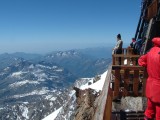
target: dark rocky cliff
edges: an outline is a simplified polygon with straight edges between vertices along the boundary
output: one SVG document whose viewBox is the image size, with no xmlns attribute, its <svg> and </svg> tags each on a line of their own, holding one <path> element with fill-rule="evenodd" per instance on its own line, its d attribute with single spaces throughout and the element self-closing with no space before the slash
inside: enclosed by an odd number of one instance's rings
<svg viewBox="0 0 160 120">
<path fill-rule="evenodd" d="M 74 88 L 76 92 L 76 96 L 77 98 L 76 103 L 77 101 L 77 107 L 74 120 L 92 120 L 94 118 L 94 114 L 96 110 L 98 95 L 99 97 L 99 92 L 97 92 L 94 90 L 89 88 L 89 89 L 82 90 L 78 88 Z"/>
</svg>

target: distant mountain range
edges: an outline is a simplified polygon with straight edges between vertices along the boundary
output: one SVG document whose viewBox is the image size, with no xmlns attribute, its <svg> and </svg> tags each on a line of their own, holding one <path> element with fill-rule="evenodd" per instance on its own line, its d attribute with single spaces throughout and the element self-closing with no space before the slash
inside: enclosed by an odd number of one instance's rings
<svg viewBox="0 0 160 120">
<path fill-rule="evenodd" d="M 67 51 L 63 51 L 53 52 L 49 54 L 45 55 L 34 54 L 18 53 L 9 54 L 5 53 L 0 55 L 0 114 L 0 119 L 10 120 L 11 119 L 36 120 L 40 120 L 53 111 L 61 106 L 65 102 L 67 101 L 69 94 L 69 90 L 73 85 L 76 80 L 82 77 L 93 77 L 104 72 L 107 68 L 111 61 L 111 58 L 97 58 L 96 59 L 97 55 L 93 56 L 88 52 L 81 52 L 81 50 L 71 50 Z"/>
<path fill-rule="evenodd" d="M 62 51 L 56 51 L 45 55 L 35 54 L 30 54 L 19 52 L 11 54 L 6 53 L 0 55 L 0 60 L 1 66 L 0 64 L 0 69 L 4 69 L 4 68 L 13 64 L 14 65 L 17 61 L 22 59 L 27 61 L 31 61 L 33 63 L 38 63 L 42 61 L 44 61 L 47 63 L 52 63 L 57 64 L 62 67 L 68 70 L 73 74 L 78 77 L 91 77 L 97 74 L 98 74 L 102 73 L 107 66 L 106 66 L 111 60 L 111 48 L 100 47 L 98 48 L 91 48 L 74 50 Z"/>
<path fill-rule="evenodd" d="M 72 74 L 78 77 L 91 77 L 97 74 L 99 74 L 103 72 L 107 67 L 111 60 L 112 59 L 106 58 L 107 59 L 102 58 L 96 59 L 92 59 L 92 57 L 88 56 L 87 55 L 75 50 L 71 50 L 71 51 L 60 52 L 56 52 L 48 55 L 42 60 L 49 62 L 54 62 L 64 68 L 69 70 Z"/>
</svg>

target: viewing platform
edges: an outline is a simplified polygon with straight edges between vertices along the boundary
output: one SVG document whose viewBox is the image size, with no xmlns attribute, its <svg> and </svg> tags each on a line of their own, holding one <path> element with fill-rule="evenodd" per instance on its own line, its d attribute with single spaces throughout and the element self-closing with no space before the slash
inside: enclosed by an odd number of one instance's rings
<svg viewBox="0 0 160 120">
<path fill-rule="evenodd" d="M 108 69 L 108 71 L 101 96 L 98 107 L 95 117 L 95 120 L 143 120 L 144 115 L 143 114 L 145 106 L 146 99 L 145 98 L 145 86 L 147 77 L 147 73 L 144 67 L 139 66 L 138 63 L 138 58 L 141 56 L 133 54 L 133 49 L 131 48 L 123 48 L 123 53 L 121 54 L 113 54 L 112 57 L 112 64 Z M 120 64 L 119 62 L 119 57 L 121 60 Z"/>
<path fill-rule="evenodd" d="M 95 115 L 95 119 L 93 120 L 144 120 L 144 112 L 146 105 L 145 88 L 147 76 L 147 72 L 145 68 L 138 65 L 138 59 L 141 55 L 134 54 L 133 49 L 129 47 L 127 48 L 123 48 L 122 53 L 123 54 L 113 54 L 112 57 L 112 63 L 108 69 L 108 74 L 107 74 L 103 89 L 100 96 L 99 101 Z M 144 54 L 149 50 L 151 49 L 153 45 L 151 40 L 155 37 L 160 37 L 160 0 L 142 0 L 141 3 L 141 12 L 140 16 L 134 39 L 137 40 L 141 40 L 141 45 L 139 49 L 139 54 Z"/>
</svg>

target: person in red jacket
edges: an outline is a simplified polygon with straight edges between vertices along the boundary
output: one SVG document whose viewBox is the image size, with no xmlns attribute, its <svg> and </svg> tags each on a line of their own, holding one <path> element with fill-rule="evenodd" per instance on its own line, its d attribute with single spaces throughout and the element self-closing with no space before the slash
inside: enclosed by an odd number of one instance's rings
<svg viewBox="0 0 160 120">
<path fill-rule="evenodd" d="M 156 118 L 156 120 L 160 120 L 160 37 L 156 37 L 152 39 L 153 45 L 153 46 L 147 54 L 143 55 L 139 58 L 138 62 L 140 66 L 143 66 L 147 68 L 148 76 L 148 78 L 146 82 L 146 91 L 147 103 L 147 107 L 145 111 L 145 120 L 152 120 L 155 116 Z"/>
</svg>

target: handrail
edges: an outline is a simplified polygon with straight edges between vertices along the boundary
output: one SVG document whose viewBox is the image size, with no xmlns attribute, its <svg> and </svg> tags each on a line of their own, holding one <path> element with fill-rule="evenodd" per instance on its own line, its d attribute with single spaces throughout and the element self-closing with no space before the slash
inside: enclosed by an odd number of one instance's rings
<svg viewBox="0 0 160 120">
<path fill-rule="evenodd" d="M 130 65 L 138 66 L 138 57 L 139 59 L 140 55 L 129 55 L 119 54 L 116 54 L 112 55 L 112 65 L 125 65 L 132 66 Z"/>
<path fill-rule="evenodd" d="M 112 57 L 112 65 L 132 65 L 137 66 L 138 64 L 138 59 L 140 56 L 141 55 L 137 55 L 133 54 L 133 48 L 127 47 L 129 48 L 123 48 L 122 51 L 123 51 L 122 54 L 113 54 Z"/>
<path fill-rule="evenodd" d="M 119 65 L 112 65 L 112 70 L 119 69 L 126 69 L 139 70 L 145 70 L 145 68 L 140 66 L 133 66 Z"/>
<path fill-rule="evenodd" d="M 127 57 L 125 58 L 130 57 L 131 58 L 132 57 L 139 58 L 141 56 L 139 55 L 132 55 L 134 54 L 130 55 L 118 54 L 113 54 L 113 57 Z"/>
</svg>

